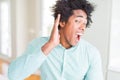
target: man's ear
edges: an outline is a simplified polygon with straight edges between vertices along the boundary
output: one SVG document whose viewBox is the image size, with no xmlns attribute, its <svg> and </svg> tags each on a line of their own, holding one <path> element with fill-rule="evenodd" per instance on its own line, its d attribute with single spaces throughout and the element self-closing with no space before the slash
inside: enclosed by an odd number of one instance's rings
<svg viewBox="0 0 120 80">
<path fill-rule="evenodd" d="M 65 25 L 65 21 L 61 22 L 59 24 L 62 29 Z"/>
</svg>

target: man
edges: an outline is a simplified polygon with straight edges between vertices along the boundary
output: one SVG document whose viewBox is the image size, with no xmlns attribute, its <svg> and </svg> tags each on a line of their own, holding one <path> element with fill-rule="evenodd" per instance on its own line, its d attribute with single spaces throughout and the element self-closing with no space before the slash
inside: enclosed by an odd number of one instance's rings
<svg viewBox="0 0 120 80">
<path fill-rule="evenodd" d="M 52 32 L 50 37 L 41 37 L 33 40 L 29 45 L 27 49 L 22 56 L 13 61 L 10 65 L 8 74 L 10 80 L 23 80 L 27 77 L 33 73 L 38 69 L 40 70 L 42 80 L 103 80 L 101 64 L 101 60 L 100 55 L 97 49 L 89 43 L 81 38 L 82 34 L 83 35 L 86 28 L 90 24 L 91 20 L 91 14 L 94 9 L 93 5 L 88 2 L 89 1 L 83 0 L 58 0 L 53 8 L 53 9 L 55 20 Z"/>
</svg>

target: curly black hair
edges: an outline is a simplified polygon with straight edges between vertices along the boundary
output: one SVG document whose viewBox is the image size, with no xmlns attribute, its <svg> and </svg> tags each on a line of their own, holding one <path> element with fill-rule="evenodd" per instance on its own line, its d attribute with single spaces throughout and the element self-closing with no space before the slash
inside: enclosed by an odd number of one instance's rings
<svg viewBox="0 0 120 80">
<path fill-rule="evenodd" d="M 85 11 L 85 12 L 87 15 L 87 23 L 86 27 L 88 27 L 89 24 L 92 23 L 91 16 L 91 14 L 94 10 L 94 5 L 93 5 L 86 0 L 57 0 L 56 3 L 52 8 L 52 10 L 54 14 L 53 14 L 55 19 L 56 19 L 58 14 L 61 14 L 61 18 L 60 21 L 63 22 L 63 21 L 67 22 L 69 17 L 73 14 L 73 10 L 81 9 L 81 10 Z M 60 26 L 59 27 L 60 29 Z"/>
</svg>

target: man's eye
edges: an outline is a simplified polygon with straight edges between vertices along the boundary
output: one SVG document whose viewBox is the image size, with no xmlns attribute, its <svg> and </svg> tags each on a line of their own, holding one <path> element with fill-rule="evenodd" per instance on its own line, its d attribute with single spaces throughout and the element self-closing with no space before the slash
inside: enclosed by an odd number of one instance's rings
<svg viewBox="0 0 120 80">
<path fill-rule="evenodd" d="M 80 23 L 80 20 L 75 20 L 75 22 Z"/>
</svg>

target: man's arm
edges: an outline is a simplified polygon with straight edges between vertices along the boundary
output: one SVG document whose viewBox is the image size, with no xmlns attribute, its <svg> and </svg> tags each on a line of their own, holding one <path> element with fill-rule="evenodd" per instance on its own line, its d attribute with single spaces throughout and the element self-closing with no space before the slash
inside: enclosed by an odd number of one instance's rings
<svg viewBox="0 0 120 80">
<path fill-rule="evenodd" d="M 26 50 L 23 54 L 23 55 L 19 57 L 13 61 L 11 63 L 9 67 L 8 74 L 9 80 L 25 80 L 23 79 L 27 77 L 36 71 L 42 64 L 45 60 L 47 56 L 45 56 L 43 52 L 38 48 L 37 50 L 37 47 L 35 47 L 30 44 Z"/>
<path fill-rule="evenodd" d="M 45 55 L 48 55 L 53 48 L 57 46 L 60 42 L 60 36 L 58 28 L 60 21 L 60 14 L 58 14 L 58 15 L 54 23 L 54 24 L 51 34 L 49 41 L 42 47 L 42 51 L 43 51 Z"/>
<path fill-rule="evenodd" d="M 60 40 L 59 41 L 60 36 L 59 34 L 58 27 L 60 19 L 60 13 L 55 21 L 51 35 L 50 39 L 44 44 L 43 45 L 44 41 L 44 38 L 43 40 L 41 39 L 40 38 L 40 42 L 39 44 L 39 40 L 35 41 L 33 41 L 33 43 L 29 45 L 25 52 L 24 51 L 24 55 L 23 55 L 12 62 L 9 67 L 8 76 L 10 80 L 25 80 L 23 79 L 27 77 L 36 71 L 42 64 L 45 60 L 47 55 L 50 53 L 53 48 L 59 44 Z M 35 45 L 32 44 L 36 43 L 35 44 Z M 39 45 L 41 46 L 38 46 Z"/>
</svg>

